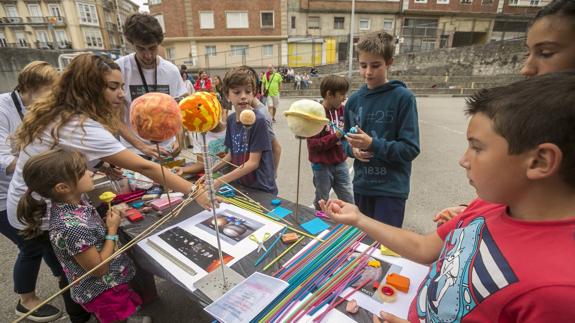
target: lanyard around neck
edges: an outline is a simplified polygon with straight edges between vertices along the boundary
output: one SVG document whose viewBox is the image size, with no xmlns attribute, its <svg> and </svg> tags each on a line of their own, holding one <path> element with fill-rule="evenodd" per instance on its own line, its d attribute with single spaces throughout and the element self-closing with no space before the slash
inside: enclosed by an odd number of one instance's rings
<svg viewBox="0 0 575 323">
<path fill-rule="evenodd" d="M 134 58 L 140 75 L 143 85 L 147 94 L 148 92 L 149 94 L 150 90 L 144 75 L 140 64 L 136 56 L 134 54 Z M 157 91 L 157 62 L 154 68 L 154 86 L 153 90 L 156 91 Z"/>
<path fill-rule="evenodd" d="M 23 119 L 23 108 L 21 104 L 20 103 L 20 99 L 19 101 L 18 96 L 16 93 L 16 89 L 11 92 L 11 97 L 21 120 Z"/>
</svg>

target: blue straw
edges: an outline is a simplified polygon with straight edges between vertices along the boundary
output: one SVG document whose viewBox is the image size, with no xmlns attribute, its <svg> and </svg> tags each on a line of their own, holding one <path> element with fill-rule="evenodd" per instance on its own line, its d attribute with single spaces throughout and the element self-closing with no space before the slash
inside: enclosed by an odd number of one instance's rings
<svg viewBox="0 0 575 323">
<path fill-rule="evenodd" d="M 274 247 L 278 242 L 281 238 L 281 237 L 285 232 L 287 229 L 287 227 L 284 227 L 280 232 L 278 236 L 267 249 L 267 251 L 265 251 L 263 255 L 258 258 L 254 265 L 254 267 L 257 267 L 267 256 Z"/>
</svg>

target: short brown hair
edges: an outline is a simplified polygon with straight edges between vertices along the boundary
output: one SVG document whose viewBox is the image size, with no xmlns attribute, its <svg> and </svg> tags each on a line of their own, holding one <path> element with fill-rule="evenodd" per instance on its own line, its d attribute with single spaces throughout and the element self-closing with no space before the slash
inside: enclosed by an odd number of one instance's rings
<svg viewBox="0 0 575 323">
<path fill-rule="evenodd" d="M 34 91 L 44 86 L 48 86 L 52 85 L 57 81 L 58 77 L 58 73 L 55 68 L 48 63 L 44 61 L 33 61 L 25 66 L 19 74 L 18 77 L 18 82 L 17 89 L 22 92 Z"/>
<path fill-rule="evenodd" d="M 256 79 L 249 70 L 241 67 L 238 67 L 228 71 L 225 75 L 223 82 L 223 89 L 225 94 L 228 94 L 229 90 L 236 87 L 241 86 L 251 86 L 253 91 L 256 92 Z"/>
<path fill-rule="evenodd" d="M 492 121 L 494 131 L 507 140 L 509 154 L 517 155 L 534 148 L 543 143 L 551 143 L 557 145 L 562 152 L 563 156 L 559 172 L 566 184 L 575 188 L 575 118 L 575 71 L 552 73 L 534 77 L 505 86 L 479 90 L 467 100 L 466 114 L 471 115 L 482 113 L 489 117 Z"/>
<path fill-rule="evenodd" d="M 348 92 L 350 84 L 348 80 L 344 77 L 339 76 L 335 75 L 328 75 L 322 79 L 320 86 L 320 92 L 323 99 L 327 96 L 327 91 L 330 91 L 332 95 L 336 93 L 340 93 L 345 94 Z"/>
<path fill-rule="evenodd" d="M 124 26 L 124 34 L 129 43 L 140 42 L 146 44 L 156 44 L 160 45 L 163 41 L 164 35 L 162 28 L 157 19 L 150 15 L 141 13 L 134 13 L 126 18 Z"/>
<path fill-rule="evenodd" d="M 376 33 L 370 33 L 365 35 L 361 37 L 356 47 L 358 51 L 372 54 L 377 55 L 381 57 L 387 62 L 392 59 L 395 51 L 395 45 L 393 36 L 385 32 L 378 32 Z"/>
</svg>

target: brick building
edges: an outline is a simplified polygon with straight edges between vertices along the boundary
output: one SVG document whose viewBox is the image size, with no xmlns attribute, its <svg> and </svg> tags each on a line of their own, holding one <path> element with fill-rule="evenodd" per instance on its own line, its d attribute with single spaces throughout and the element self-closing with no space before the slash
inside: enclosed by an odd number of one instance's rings
<svg viewBox="0 0 575 323">
<path fill-rule="evenodd" d="M 176 64 L 185 64 L 193 69 L 224 70 L 230 67 L 246 64 L 257 68 L 261 68 L 270 64 L 277 65 L 287 64 L 287 22 L 286 18 L 287 0 L 254 0 L 246 1 L 224 0 L 211 1 L 197 0 L 151 0 L 149 4 L 150 14 L 154 16 L 163 24 L 165 32 L 164 46 L 167 58 Z"/>
</svg>

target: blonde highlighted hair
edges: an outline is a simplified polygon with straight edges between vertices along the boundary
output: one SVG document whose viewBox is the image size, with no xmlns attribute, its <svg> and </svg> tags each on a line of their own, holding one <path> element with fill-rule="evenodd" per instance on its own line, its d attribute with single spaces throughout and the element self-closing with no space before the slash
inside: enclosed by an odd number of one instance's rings
<svg viewBox="0 0 575 323">
<path fill-rule="evenodd" d="M 31 157 L 25 164 L 23 168 L 23 179 L 28 187 L 27 191 L 20 199 L 17 209 L 17 219 L 27 227 L 20 233 L 27 239 L 33 238 L 41 234 L 41 229 L 42 219 L 45 215 L 47 210 L 47 203 L 42 199 L 36 199 L 35 193 L 46 199 L 55 199 L 54 189 L 57 184 L 63 183 L 75 188 L 87 169 L 85 157 L 78 151 L 56 148 Z"/>
<path fill-rule="evenodd" d="M 49 125 L 54 124 L 50 132 L 54 142 L 52 148 L 59 143 L 59 130 L 74 117 L 80 117 L 80 125 L 88 118 L 95 120 L 112 133 L 116 133 L 121 121 L 120 116 L 122 112 L 112 106 L 106 99 L 104 93 L 108 86 L 105 78 L 106 74 L 116 70 L 120 70 L 119 66 L 109 58 L 91 54 L 82 54 L 73 59 L 64 71 L 51 93 L 47 96 L 40 99 L 30 107 L 15 135 L 20 149 L 40 138 Z"/>
<path fill-rule="evenodd" d="M 48 63 L 44 61 L 33 61 L 25 66 L 19 74 L 18 79 L 17 89 L 21 92 L 26 92 L 35 91 L 42 87 L 47 86 L 51 86 L 57 81 L 58 77 L 58 73 L 56 69 Z"/>
</svg>

